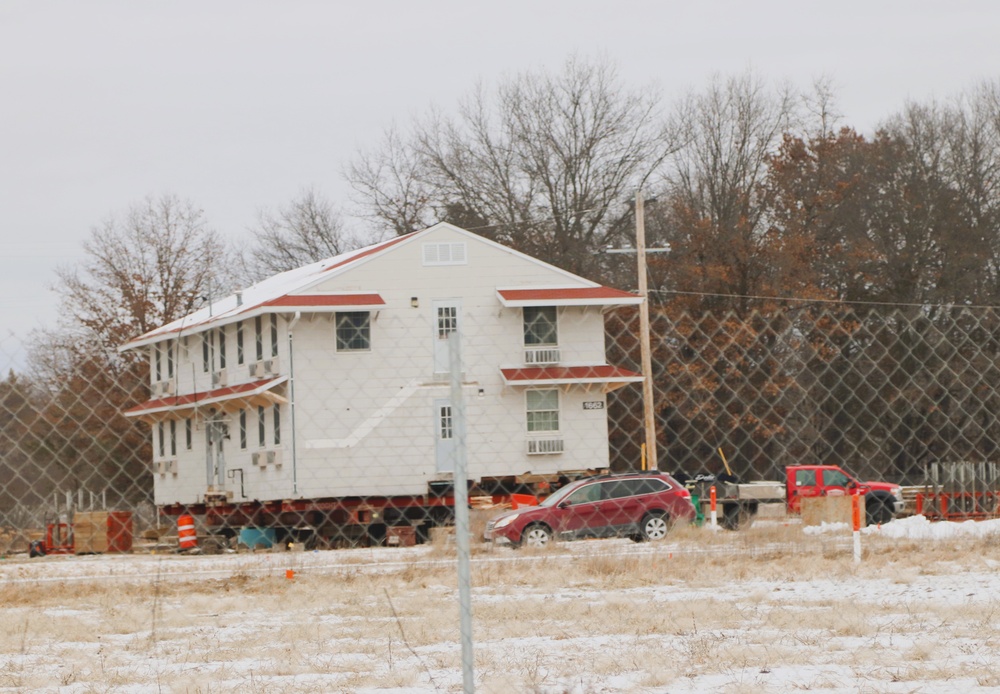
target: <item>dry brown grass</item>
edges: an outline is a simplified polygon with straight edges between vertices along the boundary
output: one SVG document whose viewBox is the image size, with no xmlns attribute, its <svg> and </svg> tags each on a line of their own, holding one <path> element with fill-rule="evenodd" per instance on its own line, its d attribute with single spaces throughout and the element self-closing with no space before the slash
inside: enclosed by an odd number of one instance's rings
<svg viewBox="0 0 1000 694">
<path fill-rule="evenodd" d="M 697 528 L 677 528 L 667 544 L 652 546 L 618 541 L 559 544 L 545 550 L 517 551 L 474 542 L 472 571 L 476 673 L 480 692 L 702 691 L 776 691 L 796 672 L 801 689 L 843 688 L 867 691 L 919 690 L 923 683 L 948 681 L 955 688 L 1000 685 L 999 637 L 993 625 L 1000 613 L 995 575 L 998 553 L 996 540 L 925 543 L 866 540 L 864 562 L 853 563 L 848 537 L 808 537 L 795 525 L 761 524 L 741 533 L 713 533 Z M 328 552 L 321 570 L 300 559 L 294 581 L 241 557 L 223 578 L 172 576 L 137 580 L 78 580 L 63 582 L 0 582 L 0 688 L 110 692 L 118 687 L 182 692 L 358 691 L 366 688 L 460 691 L 461 674 L 453 542 L 442 540 L 432 548 L 413 548 L 381 566 L 375 553 Z"/>
</svg>

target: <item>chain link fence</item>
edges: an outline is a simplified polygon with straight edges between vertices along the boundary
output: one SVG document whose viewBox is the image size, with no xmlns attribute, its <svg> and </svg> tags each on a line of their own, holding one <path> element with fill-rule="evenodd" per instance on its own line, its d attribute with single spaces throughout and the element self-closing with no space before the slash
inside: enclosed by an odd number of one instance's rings
<svg viewBox="0 0 1000 694">
<path fill-rule="evenodd" d="M 307 316 L 275 312 L 174 338 L 139 359 L 78 351 L 45 377 L 14 369 L 0 385 L 0 553 L 28 551 L 33 540 L 72 548 L 72 525 L 86 526 L 99 513 L 127 513 L 135 549 L 174 541 L 178 515 L 194 518 L 201 547 L 291 543 L 322 547 L 399 544 L 424 541 L 454 524 L 450 463 L 456 423 L 439 343 L 442 335 L 461 332 L 471 502 L 482 520 L 517 502 L 535 503 L 571 480 L 604 472 L 641 469 L 644 442 L 638 314 L 634 307 L 502 305 L 493 295 L 450 300 L 399 296 L 400 309 L 335 311 Z M 784 481 L 786 465 L 834 464 L 858 477 L 941 491 L 990 495 L 996 488 L 1000 319 L 992 308 L 848 308 L 810 305 L 749 314 L 652 311 L 652 359 L 660 469 L 683 479 L 726 472 L 741 481 Z M 1 344 L 7 360 L 20 359 L 15 342 Z M 76 550 L 102 546 L 77 542 Z"/>
</svg>

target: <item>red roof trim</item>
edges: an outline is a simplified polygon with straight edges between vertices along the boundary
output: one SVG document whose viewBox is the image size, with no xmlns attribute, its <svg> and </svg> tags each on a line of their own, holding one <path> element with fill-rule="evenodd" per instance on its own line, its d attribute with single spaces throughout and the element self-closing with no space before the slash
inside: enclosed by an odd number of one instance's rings
<svg viewBox="0 0 1000 694">
<path fill-rule="evenodd" d="M 403 235 L 369 248 L 363 252 L 356 254 L 338 263 L 330 265 L 322 270 L 323 274 L 339 267 L 352 263 L 371 254 L 377 253 L 398 243 L 406 239 L 420 231 Z"/>
<path fill-rule="evenodd" d="M 310 307 L 328 306 L 332 307 L 345 306 L 385 306 L 385 301 L 378 293 L 368 293 L 366 294 L 330 294 L 308 295 L 286 295 L 263 302 L 260 306 L 279 307 L 301 306 Z"/>
<path fill-rule="evenodd" d="M 621 290 L 603 286 L 596 287 L 546 288 L 524 289 L 498 289 L 498 294 L 505 300 L 513 302 L 557 300 L 596 301 L 608 300 L 615 301 L 626 300 L 632 302 L 639 298 L 635 295 Z"/>
<path fill-rule="evenodd" d="M 217 402 L 271 389 L 275 386 L 285 381 L 288 377 L 279 377 L 280 378 L 267 379 L 225 387 L 205 392 L 196 392 L 188 394 L 163 397 L 149 400 L 125 411 L 126 416 L 133 416 L 151 411 L 192 406 L 205 402 Z"/>
<path fill-rule="evenodd" d="M 642 379 L 641 374 L 619 367 L 607 365 L 561 367 L 557 366 L 509 368 L 501 369 L 504 380 L 508 383 L 533 382 L 578 382 L 633 381 Z"/>
</svg>

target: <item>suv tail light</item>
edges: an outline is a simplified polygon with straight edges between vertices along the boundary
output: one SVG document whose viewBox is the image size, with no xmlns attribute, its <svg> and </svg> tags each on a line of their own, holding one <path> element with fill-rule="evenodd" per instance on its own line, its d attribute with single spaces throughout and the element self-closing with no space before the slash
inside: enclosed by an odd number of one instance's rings
<svg viewBox="0 0 1000 694">
<path fill-rule="evenodd" d="M 677 489 L 678 496 L 685 498 L 691 498 L 691 495 L 689 490 L 685 488 L 679 488 L 681 489 Z"/>
</svg>

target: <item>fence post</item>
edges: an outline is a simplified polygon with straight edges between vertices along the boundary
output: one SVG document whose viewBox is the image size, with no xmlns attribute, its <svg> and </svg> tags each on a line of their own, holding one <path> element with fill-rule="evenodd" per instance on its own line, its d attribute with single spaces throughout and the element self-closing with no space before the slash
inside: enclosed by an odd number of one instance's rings
<svg viewBox="0 0 1000 694">
<path fill-rule="evenodd" d="M 456 440 L 453 477 L 454 487 L 454 502 L 456 529 L 456 542 L 458 557 L 458 571 L 461 651 L 462 655 L 463 691 L 467 694 L 474 692 L 471 596 L 470 547 L 470 520 L 469 516 L 466 425 L 465 406 L 462 388 L 462 372 L 459 337 L 459 332 L 453 331 L 449 336 L 450 395 Z"/>
<path fill-rule="evenodd" d="M 857 565 L 861 560 L 860 524 L 860 509 L 859 496 L 855 494 L 851 496 L 852 502 L 853 540 L 853 549 L 854 561 Z"/>
<path fill-rule="evenodd" d="M 716 528 L 717 526 L 717 495 L 716 488 L 713 484 L 710 488 L 710 501 L 711 523 L 711 527 Z"/>
</svg>

